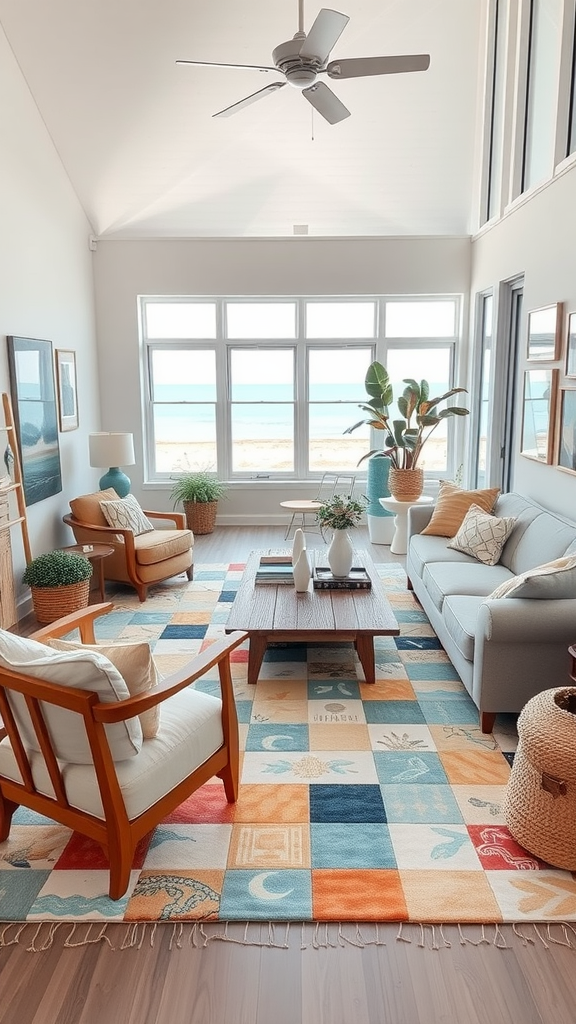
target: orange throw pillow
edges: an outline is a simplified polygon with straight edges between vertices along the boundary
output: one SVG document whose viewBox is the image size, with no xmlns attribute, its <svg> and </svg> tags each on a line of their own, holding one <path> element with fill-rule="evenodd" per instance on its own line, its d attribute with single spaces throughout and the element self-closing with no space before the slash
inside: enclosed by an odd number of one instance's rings
<svg viewBox="0 0 576 1024">
<path fill-rule="evenodd" d="M 499 488 L 473 490 L 469 491 L 460 489 L 454 484 L 447 482 L 441 482 L 438 498 L 430 522 L 421 532 L 423 534 L 450 537 L 454 537 L 458 531 L 470 507 L 474 504 L 479 506 L 483 511 L 490 513 L 493 509 L 500 492 Z"/>
</svg>

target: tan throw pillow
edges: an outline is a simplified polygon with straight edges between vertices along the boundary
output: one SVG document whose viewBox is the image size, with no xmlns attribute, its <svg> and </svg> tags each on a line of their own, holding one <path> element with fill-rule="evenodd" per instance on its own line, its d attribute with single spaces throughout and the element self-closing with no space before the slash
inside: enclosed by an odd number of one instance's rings
<svg viewBox="0 0 576 1024">
<path fill-rule="evenodd" d="M 508 597 L 536 599 L 576 599 L 576 555 L 569 555 L 552 561 L 536 567 L 510 579 L 501 584 L 489 595 L 487 599 L 498 599 Z"/>
<path fill-rule="evenodd" d="M 476 504 L 483 512 L 491 512 L 500 493 L 498 488 L 475 490 L 463 490 L 448 482 L 441 482 L 439 493 L 429 524 L 420 532 L 424 535 L 431 535 L 448 537 L 452 538 L 456 535 L 470 507 Z"/>
<path fill-rule="evenodd" d="M 455 537 L 448 543 L 448 547 L 470 555 L 486 565 L 494 565 L 499 561 L 503 547 L 517 521 L 512 517 L 500 518 L 485 512 L 477 505 L 472 505 L 468 511 Z"/>
<path fill-rule="evenodd" d="M 158 673 L 152 657 L 150 646 L 147 642 L 134 643 L 84 644 L 74 641 L 67 641 L 55 638 L 49 638 L 44 642 L 54 650 L 69 651 L 74 650 L 93 651 L 108 659 L 124 679 L 131 697 L 152 690 L 158 683 Z M 157 706 L 139 715 L 144 739 L 151 739 L 158 733 L 161 709 Z"/>
<path fill-rule="evenodd" d="M 133 495 L 129 494 L 125 498 L 114 501 L 101 501 L 100 506 L 108 525 L 117 529 L 131 530 L 136 536 L 153 531 L 155 527 L 145 515 L 137 500 Z"/>
</svg>

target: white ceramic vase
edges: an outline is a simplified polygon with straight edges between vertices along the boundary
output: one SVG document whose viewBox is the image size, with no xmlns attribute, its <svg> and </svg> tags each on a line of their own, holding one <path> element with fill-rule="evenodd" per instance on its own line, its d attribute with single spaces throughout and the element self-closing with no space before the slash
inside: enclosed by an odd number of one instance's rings
<svg viewBox="0 0 576 1024">
<path fill-rule="evenodd" d="M 348 534 L 347 530 L 334 530 L 331 542 L 327 553 L 328 561 L 332 574 L 336 577 L 344 577 L 348 575 L 352 566 L 353 560 L 353 547 Z"/>
<path fill-rule="evenodd" d="M 306 550 L 307 549 L 303 548 L 293 566 L 294 585 L 297 592 L 302 593 L 307 591 L 311 577 L 311 571 Z"/>
<path fill-rule="evenodd" d="M 297 528 L 294 534 L 292 549 L 292 565 L 294 566 L 298 560 L 301 552 L 306 549 L 306 538 L 302 528 Z"/>
</svg>

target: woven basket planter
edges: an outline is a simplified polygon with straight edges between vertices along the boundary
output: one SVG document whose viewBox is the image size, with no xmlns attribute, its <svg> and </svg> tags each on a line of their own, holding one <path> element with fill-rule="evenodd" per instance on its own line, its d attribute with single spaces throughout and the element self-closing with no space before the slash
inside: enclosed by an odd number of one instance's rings
<svg viewBox="0 0 576 1024">
<path fill-rule="evenodd" d="M 417 501 L 422 493 L 424 485 L 424 474 L 423 470 L 418 468 L 412 469 L 400 469 L 392 467 L 389 472 L 388 479 L 388 487 L 391 494 L 397 501 Z"/>
<path fill-rule="evenodd" d="M 186 523 L 189 530 L 198 535 L 212 533 L 215 527 L 218 503 L 217 501 L 209 502 L 202 502 L 184 501 L 183 505 L 186 518 Z"/>
<path fill-rule="evenodd" d="M 505 796 L 504 809 L 506 823 L 513 837 L 530 853 L 556 867 L 571 871 L 576 870 L 576 687 L 563 687 L 543 691 L 526 703 L 518 719 L 519 742 Z"/>
<path fill-rule="evenodd" d="M 44 624 L 50 623 L 61 617 L 68 615 L 87 606 L 89 602 L 90 578 L 76 583 L 57 587 L 41 587 L 31 586 L 34 613 L 39 623 Z"/>
</svg>

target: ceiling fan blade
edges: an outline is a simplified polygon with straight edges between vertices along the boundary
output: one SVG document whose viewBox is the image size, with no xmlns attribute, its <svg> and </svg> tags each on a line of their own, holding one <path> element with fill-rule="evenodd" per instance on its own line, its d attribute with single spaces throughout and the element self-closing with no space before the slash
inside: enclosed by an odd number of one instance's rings
<svg viewBox="0 0 576 1024">
<path fill-rule="evenodd" d="M 346 59 L 333 61 L 328 64 L 326 70 L 329 77 L 335 79 L 340 79 L 400 73 L 422 71 L 427 70 L 430 64 L 430 57 L 427 53 L 417 55 L 404 55 Z"/>
<path fill-rule="evenodd" d="M 302 94 L 311 104 L 331 125 L 339 122 L 350 116 L 350 112 L 332 91 L 325 84 L 317 82 L 309 88 L 302 91 Z"/>
<path fill-rule="evenodd" d="M 327 59 L 333 47 L 339 38 L 349 20 L 349 17 L 331 9 L 321 9 L 305 39 L 300 50 L 300 57 L 308 59 L 316 58 L 323 64 Z"/>
<path fill-rule="evenodd" d="M 224 67 L 238 69 L 255 70 L 263 72 L 277 72 L 277 68 L 270 66 L 251 65 L 241 64 L 219 63 L 203 61 L 187 60 L 177 60 L 175 63 L 179 65 L 206 66 L 211 67 Z"/>
<path fill-rule="evenodd" d="M 276 82 L 268 85 L 254 93 L 212 115 L 214 117 L 225 117 L 230 116 L 238 111 L 268 95 L 285 86 L 287 82 Z"/>
</svg>

